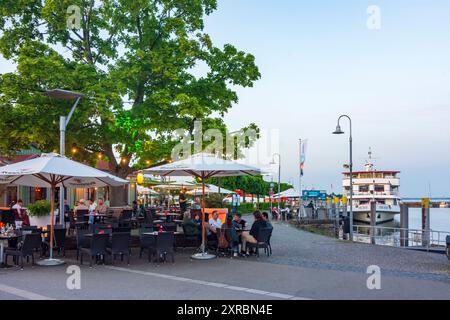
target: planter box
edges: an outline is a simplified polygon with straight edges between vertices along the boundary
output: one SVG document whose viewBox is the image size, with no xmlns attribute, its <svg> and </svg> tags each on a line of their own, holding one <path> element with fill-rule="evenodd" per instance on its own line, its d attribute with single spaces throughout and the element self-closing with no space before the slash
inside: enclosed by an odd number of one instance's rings
<svg viewBox="0 0 450 320">
<path fill-rule="evenodd" d="M 32 217 L 32 216 L 29 217 L 31 226 L 43 227 L 47 227 L 47 225 L 50 225 L 51 221 L 51 215 L 47 215 L 49 216 Z"/>
</svg>

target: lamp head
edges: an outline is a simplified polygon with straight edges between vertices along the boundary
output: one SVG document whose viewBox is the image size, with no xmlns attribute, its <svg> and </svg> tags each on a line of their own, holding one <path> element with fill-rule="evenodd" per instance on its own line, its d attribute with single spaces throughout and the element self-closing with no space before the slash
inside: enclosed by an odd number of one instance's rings
<svg viewBox="0 0 450 320">
<path fill-rule="evenodd" d="M 338 124 L 335 131 L 334 130 L 333 134 L 344 134 L 344 130 L 343 132 L 342 130 L 339 124 Z"/>
</svg>

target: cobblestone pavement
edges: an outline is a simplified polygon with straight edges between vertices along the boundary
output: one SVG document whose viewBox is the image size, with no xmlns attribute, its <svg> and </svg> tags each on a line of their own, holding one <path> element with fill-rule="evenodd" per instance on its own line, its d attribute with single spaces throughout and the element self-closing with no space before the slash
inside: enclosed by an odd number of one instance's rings
<svg viewBox="0 0 450 320">
<path fill-rule="evenodd" d="M 241 301 L 272 299 L 294 300 L 303 299 L 450 299 L 450 263 L 444 255 L 440 254 L 346 242 L 299 230 L 286 222 L 273 222 L 274 230 L 272 239 L 273 255 L 269 257 L 263 255 L 259 258 L 221 258 L 208 261 L 190 260 L 193 248 L 179 249 L 175 256 L 176 264 L 166 263 L 158 266 L 138 257 L 138 249 L 134 247 L 130 266 L 117 260 L 112 266 L 109 257 L 106 265 L 95 265 L 92 269 L 85 263 L 80 269 L 80 289 L 71 290 L 67 286 L 68 279 L 67 266 L 79 266 L 73 250 L 68 251 L 64 266 L 48 268 L 26 265 L 23 271 L 15 267 L 0 270 L 0 299 L 167 299 L 186 300 L 190 299 L 219 300 L 236 299 Z M 381 290 L 368 290 L 366 268 L 374 264 L 381 268 Z M 245 217 L 250 223 L 252 218 Z"/>
<path fill-rule="evenodd" d="M 273 221 L 274 229 L 272 240 L 273 254 L 267 261 L 271 263 L 304 267 L 357 272 L 366 272 L 368 266 L 377 265 L 382 269 L 384 274 L 450 282 L 450 261 L 443 254 L 404 249 L 384 246 L 378 246 L 361 243 L 352 243 L 300 230 L 290 223 L 278 221 Z M 245 219 L 251 220 L 250 216 Z"/>
</svg>

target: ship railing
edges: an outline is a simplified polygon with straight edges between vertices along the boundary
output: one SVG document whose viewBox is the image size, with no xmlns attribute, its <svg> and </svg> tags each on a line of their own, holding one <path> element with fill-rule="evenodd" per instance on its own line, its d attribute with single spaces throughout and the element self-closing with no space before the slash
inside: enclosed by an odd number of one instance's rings
<svg viewBox="0 0 450 320">
<path fill-rule="evenodd" d="M 388 227 L 364 225 L 353 225 L 353 237 L 354 241 L 359 242 L 398 247 L 423 248 L 427 249 L 427 250 L 446 247 L 446 237 L 450 235 L 449 231 L 428 230 L 422 229 L 412 229 L 396 227 Z"/>
</svg>

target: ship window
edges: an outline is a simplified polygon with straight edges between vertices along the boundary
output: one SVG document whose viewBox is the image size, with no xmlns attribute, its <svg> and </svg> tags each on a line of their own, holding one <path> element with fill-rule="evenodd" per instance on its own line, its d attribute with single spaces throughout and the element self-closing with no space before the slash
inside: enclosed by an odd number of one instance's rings
<svg viewBox="0 0 450 320">
<path fill-rule="evenodd" d="M 375 192 L 384 192 L 385 190 L 383 185 L 375 185 Z"/>
<path fill-rule="evenodd" d="M 363 186 L 359 186 L 359 191 L 362 192 L 368 192 L 369 190 L 369 186 L 365 185 L 361 185 Z"/>
</svg>

